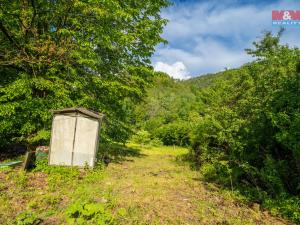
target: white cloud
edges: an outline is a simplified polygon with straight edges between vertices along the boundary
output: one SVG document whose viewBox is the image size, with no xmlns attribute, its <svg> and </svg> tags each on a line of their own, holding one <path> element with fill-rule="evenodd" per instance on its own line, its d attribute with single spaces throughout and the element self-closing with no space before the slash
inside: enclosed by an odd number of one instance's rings
<svg viewBox="0 0 300 225">
<path fill-rule="evenodd" d="M 167 73 L 168 75 L 176 79 L 185 80 L 185 79 L 189 79 L 190 77 L 186 67 L 183 62 L 179 61 L 172 64 L 170 64 L 162 62 L 156 62 L 154 66 L 154 70 Z"/>
<path fill-rule="evenodd" d="M 178 3 L 163 12 L 163 17 L 170 20 L 164 31 L 163 37 L 169 41 L 168 45 L 158 47 L 156 53 L 152 59 L 154 65 L 159 62 L 171 66 L 176 62 L 182 62 L 186 67 L 192 76 L 219 71 L 227 67 L 235 68 L 253 59 L 245 53 L 244 49 L 252 46 L 252 42 L 262 35 L 261 31 L 270 30 L 274 32 L 278 31 L 279 27 L 273 27 L 271 21 L 271 11 L 274 9 L 300 9 L 300 0 L 285 0 L 261 4 L 256 4 L 254 0 L 252 4 L 239 4 L 238 1 L 225 0 L 221 2 L 216 0 L 209 1 L 194 1 L 191 3 Z M 300 32 L 299 27 L 288 27 L 281 42 L 299 46 L 300 42 L 299 36 Z"/>
<path fill-rule="evenodd" d="M 155 59 L 158 62 L 162 62 L 166 63 L 170 65 L 174 62 L 181 62 L 186 65 L 187 69 L 192 71 L 194 75 L 199 75 L 205 73 L 216 72 L 228 67 L 234 68 L 239 66 L 246 62 L 250 61 L 253 59 L 245 53 L 243 49 L 239 50 L 234 50 L 227 47 L 213 40 L 207 40 L 205 41 L 200 41 L 195 46 L 192 51 L 188 49 L 166 48 L 160 49 Z"/>
</svg>

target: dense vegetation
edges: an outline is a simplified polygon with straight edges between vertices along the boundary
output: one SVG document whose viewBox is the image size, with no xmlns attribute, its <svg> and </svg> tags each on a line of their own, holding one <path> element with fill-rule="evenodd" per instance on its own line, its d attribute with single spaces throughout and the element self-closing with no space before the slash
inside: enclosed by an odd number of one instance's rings
<svg viewBox="0 0 300 225">
<path fill-rule="evenodd" d="M 275 214 L 279 213 L 300 223 L 300 50 L 286 45 L 280 45 L 281 30 L 276 37 L 267 32 L 262 40 L 254 43 L 254 49 L 246 50 L 256 60 L 239 68 L 184 81 L 173 80 L 163 73 L 153 73 L 149 60 L 157 44 L 165 41 L 160 36 L 166 21 L 160 17 L 160 9 L 169 5 L 168 0 L 69 0 L 63 1 L 41 0 L 27 0 L 21 1 L 1 0 L 0 6 L 0 152 L 17 143 L 23 143 L 29 147 L 48 143 L 50 134 L 51 110 L 65 107 L 80 106 L 105 113 L 108 117 L 104 134 L 106 140 L 125 143 L 131 135 L 131 127 L 135 126 L 136 134 L 133 138 L 136 142 L 144 143 L 186 146 L 190 147 L 189 160 L 200 169 L 205 179 L 243 194 L 253 201 L 261 203 Z M 87 208 L 98 209 L 95 213 L 110 219 L 105 210 L 88 203 L 69 209 L 69 215 L 80 214 Z M 148 95 L 144 97 L 146 87 Z M 153 81 L 153 87 L 148 87 Z"/>
<path fill-rule="evenodd" d="M 148 133 L 152 139 L 160 139 L 165 145 L 189 145 L 191 149 L 189 158 L 200 168 L 205 179 L 245 194 L 253 201 L 261 203 L 272 209 L 273 213 L 281 213 L 299 222 L 300 218 L 299 204 L 300 182 L 300 50 L 286 45 L 280 45 L 281 30 L 278 35 L 273 37 L 271 33 L 266 33 L 262 40 L 254 43 L 254 49 L 245 50 L 250 54 L 254 56 L 256 60 L 237 69 L 229 70 L 213 75 L 208 75 L 186 81 L 177 81 L 162 75 L 157 76 L 155 84 L 148 92 L 148 96 L 142 104 L 136 108 L 138 127 Z"/>
<path fill-rule="evenodd" d="M 160 9 L 169 5 L 168 0 L 159 0 L 155 1 L 147 0 L 112 0 L 108 1 L 98 0 L 69 0 L 63 1 L 41 0 L 29 0 L 21 1 L 1 0 L 0 6 L 0 149 L 5 149 L 9 145 L 19 142 L 31 145 L 48 143 L 52 109 L 76 106 L 86 107 L 106 114 L 108 128 L 105 134 L 108 139 L 124 142 L 129 136 L 128 109 L 140 99 L 144 89 L 152 75 L 150 68 L 150 58 L 157 44 L 164 41 L 160 36 L 166 21 L 160 17 Z"/>
</svg>

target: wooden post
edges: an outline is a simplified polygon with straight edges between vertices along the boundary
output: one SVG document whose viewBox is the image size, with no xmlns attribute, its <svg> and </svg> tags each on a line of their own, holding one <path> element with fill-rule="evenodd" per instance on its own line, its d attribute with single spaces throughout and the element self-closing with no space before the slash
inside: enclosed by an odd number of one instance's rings
<svg viewBox="0 0 300 225">
<path fill-rule="evenodd" d="M 35 152 L 33 151 L 27 151 L 26 153 L 24 162 L 22 168 L 27 171 L 30 167 L 34 161 L 35 157 Z"/>
</svg>

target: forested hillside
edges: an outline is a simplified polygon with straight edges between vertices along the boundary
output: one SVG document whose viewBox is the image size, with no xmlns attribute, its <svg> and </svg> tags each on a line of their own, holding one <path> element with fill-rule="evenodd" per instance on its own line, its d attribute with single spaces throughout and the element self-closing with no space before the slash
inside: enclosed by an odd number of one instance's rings
<svg viewBox="0 0 300 225">
<path fill-rule="evenodd" d="M 174 80 L 163 74 L 158 74 L 143 103 L 136 108 L 137 119 L 136 123 L 139 130 L 137 136 L 147 137 L 157 142 L 161 141 L 166 145 L 173 145 L 190 146 L 189 158 L 197 168 L 199 168 L 206 180 L 215 182 L 223 187 L 231 189 L 243 194 L 253 201 L 261 203 L 275 213 L 280 213 L 299 222 L 300 218 L 299 204 L 300 182 L 300 50 L 279 43 L 281 32 L 275 36 L 267 32 L 263 39 L 254 43 L 254 48 L 246 50 L 256 60 L 237 69 L 228 70 L 217 74 L 202 76 L 185 81 Z"/>
</svg>

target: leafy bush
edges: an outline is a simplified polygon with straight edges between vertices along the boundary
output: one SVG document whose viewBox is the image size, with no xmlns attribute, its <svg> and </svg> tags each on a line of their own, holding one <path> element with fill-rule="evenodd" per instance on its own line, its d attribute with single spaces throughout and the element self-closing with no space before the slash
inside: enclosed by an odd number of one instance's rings
<svg viewBox="0 0 300 225">
<path fill-rule="evenodd" d="M 149 144 L 151 140 L 150 135 L 150 133 L 149 132 L 144 130 L 142 130 L 138 131 L 132 138 L 132 141 L 139 144 Z"/>
<path fill-rule="evenodd" d="M 192 148 L 191 155 L 200 167 L 205 179 L 216 182 L 222 186 L 240 189 L 243 194 L 253 196 L 252 200 L 262 202 L 266 207 L 298 222 L 299 211 L 297 208 L 299 201 L 300 165 L 299 111 L 300 105 L 299 91 L 300 87 L 300 72 L 299 68 L 300 50 L 296 48 L 290 48 L 279 44 L 280 35 L 274 36 L 267 32 L 262 40 L 254 43 L 255 48 L 247 51 L 258 59 L 238 69 L 224 72 L 228 77 L 218 77 L 214 84 L 205 88 L 198 93 L 199 100 L 206 104 L 195 124 L 190 135 Z M 283 193 L 286 197 L 285 201 L 280 202 Z"/>
<path fill-rule="evenodd" d="M 151 139 L 150 144 L 152 146 L 158 147 L 163 145 L 163 143 L 160 139 L 156 138 L 152 138 L 154 139 Z"/>
<path fill-rule="evenodd" d="M 76 202 L 67 208 L 66 213 L 66 220 L 69 224 L 80 225 L 91 224 L 106 225 L 115 224 L 114 222 L 115 220 L 112 214 L 109 212 L 107 210 L 101 203 L 88 203 Z"/>
<path fill-rule="evenodd" d="M 175 123 L 170 123 L 162 126 L 156 130 L 156 132 L 155 136 L 159 138 L 165 145 L 171 145 L 186 146 L 190 144 L 190 140 L 189 136 L 190 128 L 188 124 L 186 123 L 181 122 L 177 122 Z"/>
<path fill-rule="evenodd" d="M 287 218 L 289 218 L 295 221 L 295 222 L 300 223 L 300 198 L 295 196 L 291 196 L 287 194 L 283 193 L 276 199 L 272 198 L 266 198 L 263 203 L 263 206 L 269 209 L 273 215 L 282 215 Z"/>
</svg>

